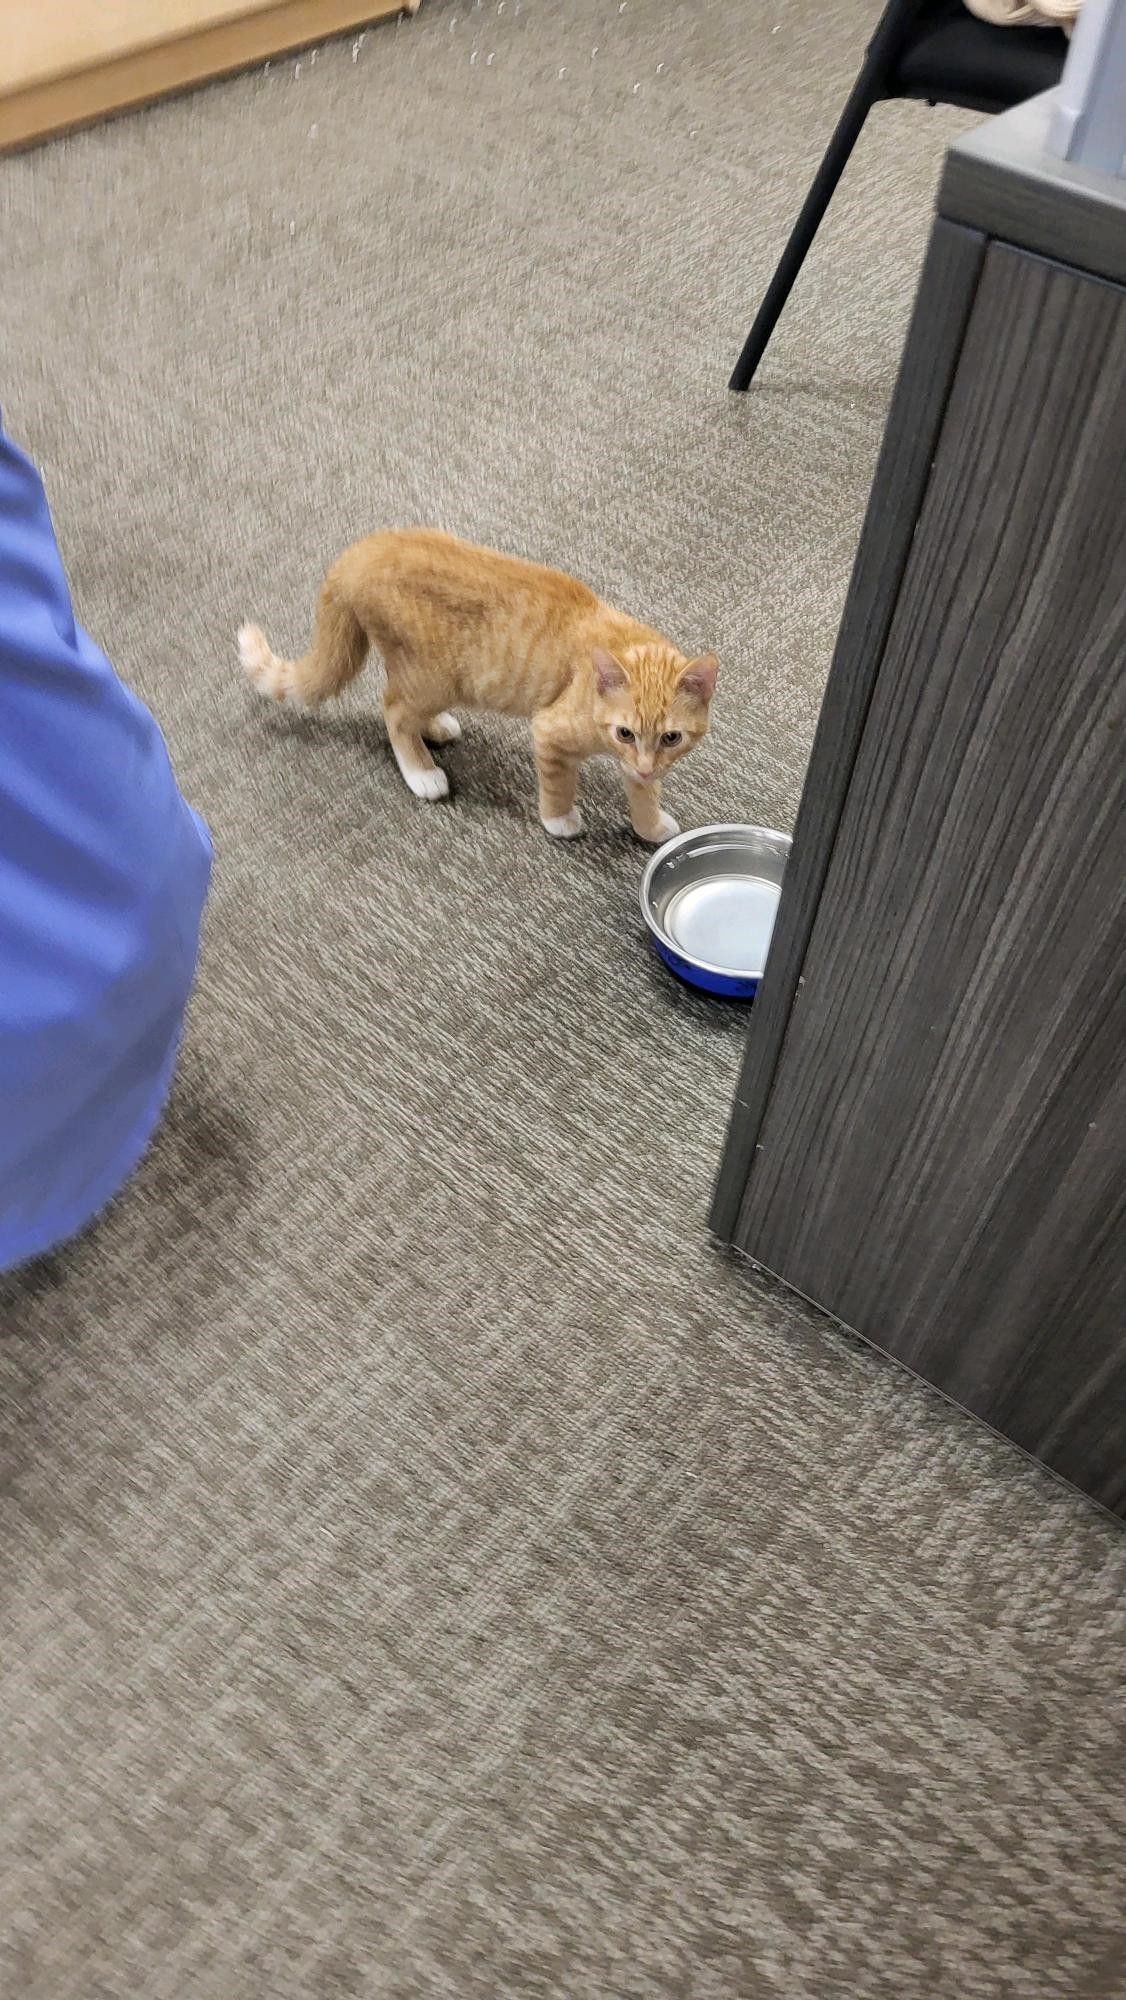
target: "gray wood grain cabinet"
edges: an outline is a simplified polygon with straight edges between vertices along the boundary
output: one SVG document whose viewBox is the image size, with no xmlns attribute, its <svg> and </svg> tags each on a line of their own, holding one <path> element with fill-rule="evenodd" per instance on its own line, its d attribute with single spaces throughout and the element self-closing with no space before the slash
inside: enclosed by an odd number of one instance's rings
<svg viewBox="0 0 1126 2000">
<path fill-rule="evenodd" d="M 952 150 L 816 736 L 768 971 L 753 1016 L 711 1217 L 714 1231 L 1114 1511 L 1126 1513 L 1126 237 L 1126 187 L 1053 162 L 1043 153 L 1044 100 L 999 119 Z"/>
</svg>

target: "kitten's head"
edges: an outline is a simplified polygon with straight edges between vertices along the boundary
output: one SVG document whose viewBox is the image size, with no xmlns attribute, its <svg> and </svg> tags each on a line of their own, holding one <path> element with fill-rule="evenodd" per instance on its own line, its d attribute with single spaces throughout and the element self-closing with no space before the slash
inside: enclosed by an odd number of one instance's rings
<svg viewBox="0 0 1126 2000">
<path fill-rule="evenodd" d="M 659 780 L 677 760 L 698 743 L 708 730 L 709 710 L 719 666 L 713 653 L 689 659 L 669 645 L 654 643 L 630 647 L 615 656 L 599 648 L 592 656 L 596 690 L 596 709 L 611 748 L 623 766 L 626 776 L 643 783 Z"/>
</svg>

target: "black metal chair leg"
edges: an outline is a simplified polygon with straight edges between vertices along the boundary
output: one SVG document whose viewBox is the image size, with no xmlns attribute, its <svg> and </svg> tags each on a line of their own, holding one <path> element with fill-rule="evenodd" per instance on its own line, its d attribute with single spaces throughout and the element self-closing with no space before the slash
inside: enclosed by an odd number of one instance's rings
<svg viewBox="0 0 1126 2000">
<path fill-rule="evenodd" d="M 883 66 L 868 61 L 857 78 L 756 316 L 728 386 L 734 391 L 747 391 L 873 103 L 880 94 Z"/>
<path fill-rule="evenodd" d="M 881 97 L 922 10 L 920 0 L 889 0 L 868 46 L 865 59 L 744 346 L 729 385 L 732 390 L 742 392 L 748 388 L 873 103 Z"/>
</svg>

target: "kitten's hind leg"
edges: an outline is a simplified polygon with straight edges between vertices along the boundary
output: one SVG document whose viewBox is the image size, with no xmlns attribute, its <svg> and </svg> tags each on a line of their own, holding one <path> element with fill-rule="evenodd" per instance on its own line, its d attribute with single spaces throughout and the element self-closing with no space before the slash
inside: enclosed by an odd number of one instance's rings
<svg viewBox="0 0 1126 2000">
<path fill-rule="evenodd" d="M 461 738 L 462 732 L 460 723 L 454 715 L 446 710 L 432 716 L 422 730 L 424 740 L 433 745 L 442 745 L 457 741 Z"/>
<path fill-rule="evenodd" d="M 397 686 L 392 676 L 384 692 L 383 703 L 390 743 L 404 781 L 416 796 L 432 801 L 447 797 L 449 790 L 448 776 L 435 764 L 423 738 L 429 719 L 426 709 L 421 711 Z"/>
</svg>

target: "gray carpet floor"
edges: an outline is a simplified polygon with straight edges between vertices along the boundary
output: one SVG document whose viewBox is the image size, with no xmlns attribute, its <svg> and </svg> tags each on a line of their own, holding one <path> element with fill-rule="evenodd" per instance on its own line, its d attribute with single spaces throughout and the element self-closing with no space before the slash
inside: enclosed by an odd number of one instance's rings
<svg viewBox="0 0 1126 2000">
<path fill-rule="evenodd" d="M 165 725 L 185 789 L 212 822 L 219 855 L 204 958 L 177 1090 L 158 1140 L 129 1192 L 79 1244 L 3 1287 L 0 1743 L 4 1991 L 34 2000 L 438 2000 L 775 2000 L 1112 2000 L 1123 1981 L 1122 1535 L 1105 1517 L 796 1302 L 741 1273 L 710 1246 L 703 1224 L 744 1029 L 740 1016 L 680 991 L 649 961 L 634 905 L 641 864 L 607 772 L 588 786 L 590 837 L 562 850 L 538 831 L 526 743 L 516 728 L 477 719 L 447 761 L 456 799 L 421 807 L 393 772 L 370 679 L 337 712 L 302 721 L 255 704 L 238 679 L 232 638 L 245 614 L 297 648 L 325 560 L 378 523 L 427 520 L 560 564 L 725 663 L 714 736 L 673 785 L 679 817 L 792 821 L 952 114 L 886 106 L 872 120 L 752 400 L 728 398 L 725 375 L 876 11 L 859 0 L 428 1 L 416 21 L 338 42 L 0 166 L 6 273 L 1 381 L 8 427 L 43 464 L 81 615 Z"/>
</svg>

